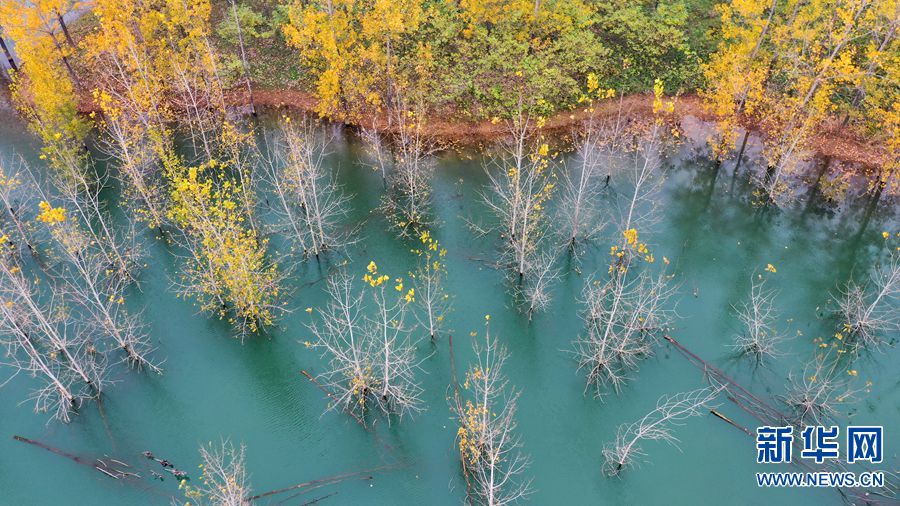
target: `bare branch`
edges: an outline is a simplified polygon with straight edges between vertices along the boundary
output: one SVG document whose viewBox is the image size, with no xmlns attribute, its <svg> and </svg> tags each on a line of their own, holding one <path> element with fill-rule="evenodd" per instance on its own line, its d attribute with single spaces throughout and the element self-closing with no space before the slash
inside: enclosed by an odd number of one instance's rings
<svg viewBox="0 0 900 506">
<path fill-rule="evenodd" d="M 900 255 L 893 251 L 887 265 L 876 265 L 866 283 L 861 284 L 851 281 L 834 298 L 839 307 L 839 314 L 842 321 L 842 332 L 847 334 L 847 342 L 859 349 L 879 350 L 884 342 L 885 336 L 900 330 L 900 312 L 897 307 L 898 297 L 900 293 Z"/>
<path fill-rule="evenodd" d="M 709 387 L 688 392 L 661 396 L 655 409 L 637 421 L 619 426 L 615 441 L 607 445 L 603 450 L 604 462 L 604 471 L 611 476 L 616 476 L 629 466 L 634 466 L 638 460 L 645 455 L 640 445 L 645 440 L 663 440 L 677 447 L 678 440 L 673 433 L 673 428 L 682 425 L 685 419 L 699 415 L 707 408 L 711 407 L 712 402 L 721 391 L 722 387 L 716 389 Z"/>
<path fill-rule="evenodd" d="M 751 276 L 751 291 L 749 300 L 732 307 L 743 327 L 743 332 L 735 336 L 733 347 L 740 355 L 752 358 L 757 366 L 761 365 L 766 359 L 773 358 L 778 355 L 777 345 L 782 339 L 775 327 L 775 322 L 778 316 L 774 303 L 777 291 L 765 289 L 766 280 L 759 275 Z"/>
<path fill-rule="evenodd" d="M 476 362 L 468 368 L 463 386 L 469 395 L 464 404 L 452 405 L 459 424 L 457 438 L 463 470 L 471 484 L 467 503 L 494 506 L 511 504 L 528 497 L 532 481 L 521 476 L 529 464 L 529 459 L 521 452 L 522 440 L 516 433 L 517 424 L 515 419 L 520 392 L 510 388 L 502 370 L 508 355 L 506 349 L 490 336 L 490 327 L 486 325 L 484 345 L 475 343 Z"/>
<path fill-rule="evenodd" d="M 245 506 L 250 504 L 249 496 L 252 492 L 250 487 L 249 480 L 245 467 L 245 455 L 246 447 L 242 444 L 236 448 L 228 439 L 223 439 L 216 445 L 209 443 L 200 447 L 199 451 L 203 462 L 200 466 L 202 473 L 198 486 L 187 486 L 185 496 L 199 504 L 214 506 Z"/>
</svg>

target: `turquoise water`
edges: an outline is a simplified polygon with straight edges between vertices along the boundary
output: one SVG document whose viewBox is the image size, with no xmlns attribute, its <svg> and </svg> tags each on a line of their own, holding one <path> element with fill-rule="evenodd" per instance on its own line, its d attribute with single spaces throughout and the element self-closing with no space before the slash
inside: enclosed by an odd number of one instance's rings
<svg viewBox="0 0 900 506">
<path fill-rule="evenodd" d="M 224 437 L 247 444 L 247 465 L 254 490 L 259 493 L 322 477 L 400 463 L 396 467 L 372 473 L 373 480 L 351 480 L 288 499 L 284 504 L 300 504 L 337 491 L 322 504 L 460 504 L 466 495 L 455 444 L 456 427 L 447 400 L 451 378 L 448 340 L 422 344 L 426 412 L 396 424 L 376 423 L 374 436 L 341 412 L 323 413 L 328 400 L 300 371 L 320 372 L 324 362 L 298 342 L 311 338 L 304 325 L 314 318 L 302 309 L 325 305 L 324 283 L 316 282 L 330 266 L 311 262 L 299 271 L 290 303 L 293 309 L 267 337 L 236 340 L 227 324 L 198 313 L 190 303 L 176 298 L 169 288 L 180 266 L 166 245 L 147 230 L 142 236 L 148 266 L 127 302 L 132 310 L 142 309 L 160 356 L 166 358 L 163 377 L 117 371 L 118 382 L 103 399 L 103 417 L 95 406 L 88 406 L 68 425 L 49 423 L 22 403 L 30 381 L 18 377 L 0 391 L 0 504 L 164 504 L 182 496 L 173 479 L 114 481 L 90 468 L 11 439 L 15 433 L 90 459 L 106 455 L 131 464 L 145 477 L 152 468 L 139 454 L 147 449 L 192 472 L 199 463 L 198 445 Z M 434 213 L 440 223 L 433 234 L 447 250 L 448 288 L 455 311 L 448 317 L 459 371 L 472 358 L 470 331 L 483 332 L 484 314 L 491 314 L 491 329 L 510 350 L 506 373 L 521 393 L 518 431 L 532 463 L 525 475 L 533 481 L 533 504 L 751 504 L 840 503 L 840 495 L 830 490 L 761 490 L 756 487 L 755 440 L 709 414 L 692 419 L 676 431 L 681 450 L 656 441 L 644 444 L 648 457 L 616 479 L 601 475 L 601 451 L 620 423 L 631 422 L 653 408 L 659 396 L 705 386 L 702 374 L 671 348 L 660 345 L 620 393 L 600 401 L 584 393 L 584 380 L 568 351 L 581 329 L 579 298 L 586 275 L 607 270 L 609 235 L 582 262 L 582 275 L 568 271 L 555 288 L 552 307 L 530 321 L 516 310 L 503 274 L 490 266 L 497 245 L 493 238 L 475 238 L 465 221 L 488 219 L 478 194 L 487 180 L 479 160 L 448 155 L 441 158 L 434 179 Z M 780 212 L 759 210 L 749 205 L 749 189 L 739 175 L 733 194 L 727 169 L 712 183 L 713 165 L 693 159 L 687 147 L 671 159 L 667 181 L 659 199 L 662 221 L 650 232 L 642 233 L 658 259 L 667 255 L 679 282 L 678 319 L 673 337 L 768 400 L 783 391 L 789 371 L 797 371 L 816 351 L 815 337 L 832 335 L 834 322 L 827 317 L 829 292 L 852 276 L 860 277 L 885 248 L 882 230 L 898 231 L 896 206 L 884 199 L 869 213 L 865 199 L 855 198 L 837 210 L 819 204 Z M 372 259 L 382 271 L 396 276 L 411 270 L 415 260 L 408 243 L 396 239 L 377 210 L 383 189 L 380 176 L 360 164 L 361 149 L 350 141 L 338 145 L 329 163 L 353 199 L 348 223 L 361 223 L 360 241 L 349 251 L 350 271 L 359 274 Z M 759 371 L 731 358 L 728 346 L 738 327 L 730 307 L 747 295 L 750 276 L 770 263 L 778 267 L 769 284 L 779 292 L 784 355 Z M 841 406 L 841 424 L 879 424 L 887 428 L 885 470 L 897 470 L 900 447 L 900 355 L 890 346 L 885 352 L 857 362 L 859 385 L 872 380 L 872 390 Z M 36 163 L 35 142 L 16 119 L 0 116 L 0 156 L 18 152 Z M 717 410 L 752 431 L 756 421 L 724 398 Z"/>
</svg>

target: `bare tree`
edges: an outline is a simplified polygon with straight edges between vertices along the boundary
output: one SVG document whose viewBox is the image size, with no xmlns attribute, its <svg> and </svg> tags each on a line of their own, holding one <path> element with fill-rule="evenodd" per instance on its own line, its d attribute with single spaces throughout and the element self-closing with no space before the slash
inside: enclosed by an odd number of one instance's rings
<svg viewBox="0 0 900 506">
<path fill-rule="evenodd" d="M 625 166 L 623 183 L 626 189 L 621 192 L 624 199 L 617 207 L 620 233 L 637 228 L 644 230 L 650 229 L 658 220 L 656 198 L 664 180 L 661 173 L 661 151 L 663 147 L 662 131 L 663 126 L 658 123 L 654 123 L 650 130 L 639 139 L 635 138 L 637 144 L 631 155 L 631 161 Z"/>
<path fill-rule="evenodd" d="M 273 209 L 278 217 L 278 229 L 288 235 L 295 249 L 306 255 L 312 255 L 317 257 L 324 252 L 345 247 L 350 243 L 350 234 L 339 230 L 339 221 L 346 215 L 349 198 L 326 170 L 325 162 L 332 139 L 314 120 L 308 118 L 298 119 L 286 117 L 282 120 L 280 132 L 274 142 L 274 155 L 263 164 L 263 176 L 272 189 L 276 199 Z"/>
<path fill-rule="evenodd" d="M 0 225 L 7 235 L 12 234 L 6 238 L 9 243 L 24 244 L 33 256 L 37 256 L 37 251 L 35 247 L 32 228 L 24 215 L 28 209 L 33 209 L 34 194 L 29 190 L 30 186 L 23 179 L 22 171 L 25 163 L 20 159 L 18 160 L 0 160 L 0 204 L 3 208 L 0 214 Z"/>
<path fill-rule="evenodd" d="M 565 172 L 562 181 L 562 195 L 559 207 L 565 243 L 572 253 L 576 253 L 580 244 L 591 242 L 604 227 L 600 202 L 603 190 L 607 187 L 614 165 L 618 163 L 621 156 L 623 128 L 620 114 L 614 121 L 603 121 L 593 116 L 585 123 L 582 130 L 577 134 L 575 162 L 570 170 Z"/>
<path fill-rule="evenodd" d="M 637 460 L 645 455 L 640 445 L 645 440 L 663 440 L 677 447 L 678 440 L 673 433 L 674 427 L 682 425 L 684 420 L 702 413 L 708 408 L 722 389 L 709 387 L 688 392 L 662 396 L 658 401 L 655 409 L 633 423 L 620 425 L 615 441 L 607 445 L 603 450 L 604 462 L 604 471 L 610 476 L 616 476 L 626 468 L 635 465 Z"/>
<path fill-rule="evenodd" d="M 364 131 L 363 138 L 368 144 L 375 163 L 374 167 L 380 171 L 387 186 L 383 207 L 385 214 L 391 218 L 402 234 L 417 235 L 421 230 L 431 224 L 430 210 L 432 189 L 431 180 L 435 166 L 434 153 L 435 147 L 425 133 L 425 110 L 421 103 L 412 104 L 399 93 L 395 93 L 389 113 L 391 133 L 387 142 L 371 129 Z M 385 147 L 390 148 L 390 153 L 386 152 Z"/>
<path fill-rule="evenodd" d="M 111 272 L 103 252 L 74 218 L 53 219 L 53 211 L 65 211 L 61 208 L 55 210 L 44 201 L 41 206 L 46 210 L 39 217 L 48 227 L 56 247 L 55 251 L 63 261 L 56 268 L 56 279 L 61 280 L 64 294 L 81 309 L 81 314 L 86 324 L 96 335 L 111 339 L 114 347 L 120 349 L 129 365 L 136 368 L 146 368 L 157 373 L 161 373 L 160 367 L 151 357 L 153 349 L 147 330 L 139 315 L 129 314 L 124 305 L 128 280 Z"/>
<path fill-rule="evenodd" d="M 434 341 L 443 327 L 446 315 L 451 310 L 450 297 L 444 288 L 444 281 L 446 277 L 446 266 L 444 259 L 446 252 L 427 230 L 419 235 L 421 246 L 414 250 L 418 258 L 417 268 L 412 279 L 416 304 L 421 309 L 416 314 L 417 321 L 426 329 L 431 340 Z"/>
<path fill-rule="evenodd" d="M 521 110 L 508 124 L 510 136 L 504 148 L 504 154 L 494 161 L 495 170 L 487 170 L 490 182 L 483 196 L 484 201 L 499 221 L 498 229 L 504 241 L 501 256 L 501 264 L 508 265 L 513 269 L 520 280 L 527 274 L 533 274 L 541 251 L 541 245 L 547 233 L 546 204 L 555 186 L 553 174 L 548 160 L 549 148 L 546 144 L 534 139 L 534 120 Z"/>
<path fill-rule="evenodd" d="M 559 271 L 554 264 L 554 254 L 547 252 L 543 252 L 537 259 L 535 263 L 535 275 L 524 281 L 519 286 L 525 312 L 530 321 L 535 313 L 545 311 L 549 306 L 552 300 L 552 296 L 551 291 L 553 286 L 559 279 L 560 275 Z"/>
<path fill-rule="evenodd" d="M 645 243 L 640 241 L 638 228 L 650 228 L 656 219 L 655 197 L 662 183 L 660 173 L 661 126 L 657 121 L 635 149 L 632 162 L 626 166 L 626 190 L 621 192 L 625 200 L 618 205 L 619 216 L 620 242 L 610 248 L 611 261 L 606 282 L 596 279 L 587 282 L 584 291 L 585 314 L 585 332 L 576 340 L 574 351 L 579 368 L 587 371 L 587 388 L 594 388 L 596 396 L 602 397 L 609 386 L 617 393 L 640 360 L 652 353 L 653 340 L 666 330 L 675 316 L 674 310 L 667 308 L 668 302 L 676 288 L 671 282 L 672 276 L 663 272 L 657 275 L 650 274 L 648 268 L 656 260 Z"/>
<path fill-rule="evenodd" d="M 512 504 L 527 497 L 530 493 L 531 481 L 521 476 L 529 464 L 529 459 L 521 452 L 522 444 L 521 437 L 516 434 L 516 419 L 517 403 L 520 392 L 510 387 L 502 371 L 508 356 L 506 349 L 491 336 L 487 325 L 483 345 L 474 343 L 476 359 L 467 371 L 464 386 L 467 398 L 463 405 L 461 399 L 453 406 L 459 425 L 457 440 L 463 469 L 468 485 L 467 503 L 494 506 Z"/>
<path fill-rule="evenodd" d="M 170 49 L 167 53 L 170 59 L 169 63 L 173 78 L 170 84 L 172 91 L 171 101 L 175 110 L 183 112 L 179 126 L 186 127 L 196 159 L 214 159 L 217 148 L 217 137 L 221 131 L 225 116 L 225 105 L 224 88 L 219 74 L 216 55 L 205 31 L 201 27 L 187 39 L 179 32 L 180 26 L 172 24 L 173 32 L 168 34 L 168 45 Z"/>
<path fill-rule="evenodd" d="M 774 325 L 778 315 L 773 302 L 777 292 L 765 288 L 766 280 L 757 274 L 751 278 L 751 287 L 749 300 L 732 307 L 742 325 L 742 333 L 736 335 L 733 347 L 740 355 L 752 358 L 757 366 L 761 365 L 766 359 L 773 358 L 778 355 L 777 345 L 782 339 Z"/>
<path fill-rule="evenodd" d="M 97 146 L 100 151 L 116 162 L 116 172 L 126 196 L 123 200 L 128 203 L 136 216 L 146 221 L 149 226 L 156 227 L 165 222 L 165 207 L 160 156 L 172 156 L 168 132 L 161 123 L 155 102 L 147 109 L 135 105 L 132 89 L 135 85 L 131 83 L 122 65 L 114 55 L 109 55 L 108 59 L 117 71 L 105 77 L 111 81 L 108 91 L 96 93 L 96 99 L 103 114 L 100 125 L 104 134 L 98 137 Z M 125 93 L 117 93 L 118 82 L 122 82 Z"/>
<path fill-rule="evenodd" d="M 82 167 L 73 167 L 63 175 L 53 175 L 50 180 L 56 188 L 66 205 L 66 211 L 81 223 L 84 231 L 102 253 L 108 269 L 117 276 L 130 282 L 135 281 L 140 264 L 141 251 L 138 245 L 133 222 L 127 222 L 124 226 L 114 227 L 105 203 L 100 199 L 100 193 L 106 185 L 108 176 L 96 174 L 89 161 Z M 47 202 L 52 199 L 44 191 L 40 176 L 33 169 L 30 174 L 42 201 Z"/>
<path fill-rule="evenodd" d="M 382 178 L 383 183 L 387 188 L 387 177 L 391 163 L 391 155 L 382 137 L 374 127 L 363 127 L 361 130 L 361 138 L 368 151 L 373 170 L 379 172 Z"/>
<path fill-rule="evenodd" d="M 342 409 L 363 420 L 370 409 L 375 406 L 388 417 L 416 413 L 423 409 L 421 397 L 422 390 L 416 378 L 421 362 L 416 356 L 415 343 L 411 329 L 406 323 L 409 303 L 414 300 L 410 291 L 403 295 L 401 281 L 393 288 L 389 288 L 390 277 L 379 273 L 373 261 L 364 279 L 370 292 L 356 292 L 350 277 L 345 272 L 328 279 L 329 301 L 318 322 L 308 326 L 315 337 L 314 341 L 305 343 L 308 347 L 321 348 L 328 361 L 328 366 L 321 377 L 333 396 L 329 409 Z M 394 296 L 396 286 L 400 286 L 400 295 Z"/>
<path fill-rule="evenodd" d="M 652 354 L 654 341 L 670 326 L 675 314 L 673 310 L 666 307 L 669 300 L 676 289 L 670 282 L 670 277 L 664 273 L 654 276 L 645 270 L 631 276 L 629 269 L 613 266 L 610 278 L 604 282 L 597 280 L 587 282 L 584 292 L 584 302 L 587 308 L 583 316 L 585 327 L 584 333 L 575 343 L 574 351 L 579 370 L 587 370 L 587 388 L 593 388 L 597 397 L 602 397 L 610 386 L 617 393 L 628 378 L 628 374 L 636 369 L 640 360 Z"/>
<path fill-rule="evenodd" d="M 784 395 L 778 398 L 790 409 L 789 422 L 801 427 L 808 425 L 827 425 L 834 421 L 837 415 L 837 404 L 851 399 L 857 393 L 852 388 L 848 379 L 835 373 L 839 361 L 826 362 L 825 356 L 820 355 L 805 365 L 803 370 L 799 375 L 792 373 L 789 377 L 789 383 Z"/>
<path fill-rule="evenodd" d="M 865 284 L 849 281 L 839 295 L 834 297 L 839 307 L 839 314 L 842 321 L 842 332 L 847 334 L 848 342 L 858 348 L 879 349 L 884 342 L 884 336 L 900 330 L 900 312 L 897 307 L 898 295 L 900 295 L 900 255 L 893 251 L 886 265 L 876 265 Z"/>
<path fill-rule="evenodd" d="M 99 396 L 106 383 L 106 358 L 103 350 L 97 348 L 89 333 L 75 323 L 58 290 L 46 281 L 40 285 L 25 275 L 20 264 L 15 263 L 5 240 L 0 255 L 0 308 L 3 344 L 6 349 L 5 358 L 16 374 L 24 372 L 38 378 L 41 386 L 28 398 L 35 401 L 35 412 L 52 412 L 54 418 L 68 423 L 72 412 L 85 400 Z M 37 292 L 40 286 L 45 293 Z"/>
<path fill-rule="evenodd" d="M 378 402 L 383 412 L 388 415 L 396 414 L 401 417 L 405 414 L 420 412 L 424 407 L 421 397 L 422 389 L 416 378 L 416 374 L 420 367 L 420 361 L 416 356 L 415 346 L 419 340 L 414 338 L 407 320 L 409 303 L 414 301 L 414 291 L 408 291 L 406 296 L 402 295 L 402 280 L 397 279 L 396 291 L 400 291 L 401 295 L 395 295 L 394 288 L 388 288 L 387 283 L 368 282 L 373 289 L 372 296 L 374 303 L 375 315 L 368 318 L 369 324 L 367 330 L 376 353 L 376 371 L 379 377 Z M 377 271 L 372 273 L 372 279 L 379 279 Z"/>
<path fill-rule="evenodd" d="M 199 504 L 214 506 L 245 506 L 250 504 L 249 498 L 251 493 L 251 489 L 248 476 L 245 467 L 245 445 L 235 446 L 228 440 L 224 439 L 218 444 L 209 443 L 201 446 L 199 450 L 202 460 L 200 467 L 202 475 L 197 486 L 187 486 L 186 496 Z"/>
</svg>

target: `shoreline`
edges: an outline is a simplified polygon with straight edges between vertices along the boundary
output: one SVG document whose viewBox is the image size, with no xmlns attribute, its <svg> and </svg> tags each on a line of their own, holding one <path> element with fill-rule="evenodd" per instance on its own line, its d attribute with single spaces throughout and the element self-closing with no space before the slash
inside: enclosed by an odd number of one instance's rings
<svg viewBox="0 0 900 506">
<path fill-rule="evenodd" d="M 840 128 L 838 120 L 834 119 L 816 132 L 810 143 L 814 148 L 806 159 L 825 158 L 859 167 L 865 172 L 881 169 L 888 161 L 888 156 L 883 146 L 867 141 L 848 128 Z M 436 115 L 427 121 L 428 135 L 449 145 L 479 148 L 503 138 L 507 134 L 503 123 L 493 123 L 489 120 L 471 121 L 456 119 L 443 115 Z M 282 108 L 315 115 L 317 100 L 311 93 L 289 88 L 279 89 L 253 88 L 254 106 L 262 108 L 278 109 Z M 572 133 L 589 115 L 582 107 L 567 111 L 561 111 L 547 118 L 543 131 L 562 136 Z M 714 122 L 716 118 L 705 110 L 699 96 L 692 93 L 676 96 L 674 114 L 679 120 L 691 116 L 705 122 Z M 621 109 L 624 115 L 631 120 L 643 120 L 652 116 L 652 94 L 630 94 L 621 99 Z M 609 119 L 620 112 L 620 100 L 606 100 L 595 106 L 595 114 Z M 226 105 L 233 107 L 245 106 L 247 101 L 244 89 L 232 89 L 226 92 Z M 0 107 L 17 114 L 6 85 L 0 94 Z M 86 114 L 95 110 L 92 99 L 82 98 L 78 105 L 79 111 Z M 377 130 L 387 131 L 387 122 L 382 118 L 375 118 L 372 124 Z M 751 134 L 759 134 L 758 130 L 750 125 Z M 360 126 L 353 123 L 344 123 L 350 126 Z"/>
<path fill-rule="evenodd" d="M 809 144 L 815 147 L 808 158 L 828 158 L 848 164 L 860 166 L 865 170 L 880 169 L 887 163 L 887 154 L 882 146 L 863 139 L 849 128 L 840 128 L 839 122 L 835 119 L 816 132 Z M 469 147 L 477 147 L 502 139 L 507 133 L 502 122 L 493 124 L 490 120 L 471 121 L 455 119 L 446 115 L 436 115 L 428 119 L 427 128 L 428 134 L 439 141 Z M 311 93 L 293 89 L 253 89 L 255 107 L 296 110 L 315 115 L 317 100 Z M 611 118 L 621 111 L 628 120 L 645 120 L 652 116 L 652 94 L 629 94 L 620 100 L 606 100 L 595 106 L 595 114 L 600 117 Z M 582 108 L 575 108 L 571 110 L 558 112 L 547 118 L 543 131 L 557 135 L 565 135 L 573 132 L 590 114 Z M 714 116 L 706 111 L 699 96 L 692 93 L 675 97 L 674 116 L 680 120 L 690 116 L 706 122 L 715 122 Z M 238 107 L 247 104 L 246 91 L 238 89 L 229 91 L 225 97 L 229 106 Z M 374 118 L 371 125 L 381 131 L 387 130 L 387 122 L 382 118 Z M 758 134 L 759 130 L 750 125 L 751 134 Z M 353 123 L 344 123 L 353 126 L 360 126 Z"/>
</svg>

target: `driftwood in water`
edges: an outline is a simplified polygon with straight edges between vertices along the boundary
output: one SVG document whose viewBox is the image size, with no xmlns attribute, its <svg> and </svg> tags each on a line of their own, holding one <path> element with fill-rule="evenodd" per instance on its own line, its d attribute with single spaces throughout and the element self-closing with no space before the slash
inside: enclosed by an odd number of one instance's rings
<svg viewBox="0 0 900 506">
<path fill-rule="evenodd" d="M 671 344 L 696 367 L 702 370 L 704 374 L 710 381 L 724 386 L 728 394 L 728 399 L 762 422 L 768 425 L 779 423 L 787 417 L 764 400 L 749 391 L 719 369 L 704 360 L 689 350 L 674 338 L 666 334 L 663 338 Z"/>
<path fill-rule="evenodd" d="M 710 413 L 740 430 L 751 436 L 755 436 L 751 431 L 735 422 L 729 418 L 714 409 L 710 409 Z"/>
<path fill-rule="evenodd" d="M 307 506 L 313 504 L 315 504 L 323 500 L 333 496 L 337 494 L 337 492 L 333 492 L 333 493 L 328 494 L 314 499 L 310 501 L 304 503 L 299 506 Z"/>
<path fill-rule="evenodd" d="M 371 469 L 338 475 L 331 477 L 313 480 L 301 483 L 291 486 L 255 495 L 247 498 L 246 501 L 249 502 L 295 490 L 312 489 L 327 485 L 335 484 L 350 479 L 358 477 L 362 480 L 371 480 L 375 477 L 368 473 L 371 473 L 390 468 L 392 466 L 382 466 Z"/>
<path fill-rule="evenodd" d="M 707 379 L 724 387 L 728 394 L 727 398 L 733 403 L 761 422 L 765 425 L 778 425 L 788 418 L 764 400 L 750 392 L 727 375 L 692 352 L 671 336 L 665 334 L 664 338 L 671 344 L 696 367 L 702 370 Z M 894 494 L 894 488 L 889 484 L 884 489 L 888 494 L 876 489 L 839 487 L 834 488 L 847 503 L 854 503 L 854 500 L 860 500 L 866 503 L 879 502 L 875 497 L 887 497 Z M 808 472 L 813 472 L 825 469 L 834 472 L 840 472 L 844 470 L 830 462 L 814 466 L 804 460 L 796 459 L 791 463 Z M 713 410 L 712 414 L 739 428 L 743 431 L 753 435 L 749 430 L 736 424 Z"/>
<path fill-rule="evenodd" d="M 91 467 L 103 474 L 109 477 L 117 480 L 129 477 L 141 478 L 137 474 L 121 470 L 100 459 L 91 461 L 57 448 L 45 444 L 41 442 L 20 436 L 14 434 L 13 439 L 28 444 L 38 447 L 82 465 Z M 112 462 L 127 468 L 128 465 L 114 459 L 108 459 Z"/>
</svg>

